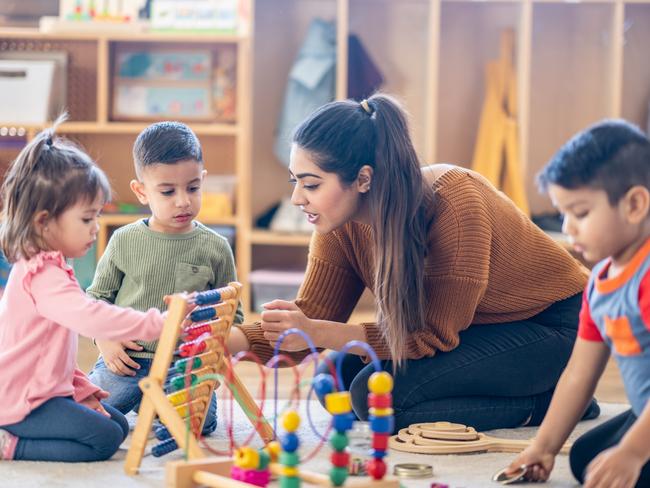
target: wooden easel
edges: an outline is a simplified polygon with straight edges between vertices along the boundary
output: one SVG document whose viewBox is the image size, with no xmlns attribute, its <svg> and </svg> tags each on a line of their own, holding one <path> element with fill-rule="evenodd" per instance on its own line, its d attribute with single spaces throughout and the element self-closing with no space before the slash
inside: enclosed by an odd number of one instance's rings
<svg viewBox="0 0 650 488">
<path fill-rule="evenodd" d="M 517 114 L 517 89 L 515 72 L 513 67 L 514 45 L 514 32 L 508 28 L 501 34 L 500 55 L 499 60 L 487 62 L 486 71 L 486 91 L 471 168 L 482 174 L 496 187 L 504 192 L 526 214 L 530 214 L 523 178 L 519 153 L 519 144 Z"/>
<path fill-rule="evenodd" d="M 186 390 L 185 404 L 175 406 L 169 398 L 175 394 L 166 395 L 163 388 L 179 337 L 184 327 L 192 322 L 187 319 L 188 313 L 195 305 L 188 295 L 182 294 L 172 296 L 165 323 L 151 367 L 150 374 L 139 382 L 143 395 L 136 425 L 125 463 L 125 472 L 130 475 L 136 474 L 140 466 L 154 418 L 158 416 L 181 449 L 185 450 L 190 460 L 205 458 L 207 454 L 199 447 L 197 439 L 192 433 L 187 434 L 186 421 L 182 418 L 191 412 L 197 426 L 195 431 L 200 433 L 213 392 L 219 384 L 215 377 L 206 380 L 197 388 Z M 264 418 L 261 411 L 248 391 L 231 368 L 229 358 L 224 355 L 223 345 L 229 334 L 241 292 L 241 284 L 233 282 L 227 286 L 214 291 L 204 292 L 203 296 L 217 296 L 218 301 L 200 309 L 211 315 L 210 308 L 214 309 L 216 317 L 211 322 L 199 321 L 202 325 L 209 325 L 210 337 L 202 337 L 208 349 L 201 351 L 201 357 L 210 361 L 193 372 L 198 375 L 219 375 L 231 380 L 228 386 L 265 443 L 270 442 L 274 437 L 273 429 Z"/>
</svg>

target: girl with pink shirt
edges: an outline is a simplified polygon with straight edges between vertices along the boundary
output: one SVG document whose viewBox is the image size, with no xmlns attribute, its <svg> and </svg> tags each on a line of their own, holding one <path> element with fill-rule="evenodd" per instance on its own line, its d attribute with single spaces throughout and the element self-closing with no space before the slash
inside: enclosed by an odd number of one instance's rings
<svg viewBox="0 0 650 488">
<path fill-rule="evenodd" d="M 0 228 L 0 246 L 9 262 L 14 263 L 0 306 L 0 459 L 80 462 L 106 460 L 112 456 L 128 434 L 128 423 L 120 412 L 101 402 L 109 394 L 92 384 L 76 363 L 78 334 L 109 340 L 151 340 L 159 337 L 163 324 L 163 315 L 156 309 L 140 312 L 88 298 L 79 286 L 66 259 L 82 257 L 96 240 L 100 210 L 110 197 L 110 186 L 105 175 L 87 154 L 67 141 L 55 137 L 54 128 L 65 119 L 61 116 L 52 129 L 41 132 L 22 150 L 9 169 L 2 187 L 2 224 Z"/>
</svg>

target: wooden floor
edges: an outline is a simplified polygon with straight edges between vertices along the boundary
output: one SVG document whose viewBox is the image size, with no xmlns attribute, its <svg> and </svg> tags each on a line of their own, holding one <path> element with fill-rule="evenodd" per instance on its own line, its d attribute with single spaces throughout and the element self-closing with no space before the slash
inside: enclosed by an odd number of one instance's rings
<svg viewBox="0 0 650 488">
<path fill-rule="evenodd" d="M 596 394 L 598 400 L 603 402 L 628 403 L 616 364 L 611 360 L 599 384 Z M 241 363 L 236 366 L 236 371 L 251 393 L 255 396 L 258 391 L 260 383 L 260 375 L 258 367 L 252 363 Z M 91 369 L 97 357 L 97 351 L 90 341 L 84 338 L 80 338 L 79 355 L 79 364 L 81 369 L 87 372 Z M 278 394 L 279 398 L 288 398 L 296 383 L 291 369 L 279 369 Z M 266 398 L 272 397 L 273 393 L 270 389 L 273 382 L 273 375 L 270 370 L 267 374 L 267 387 Z M 310 378 L 313 374 L 313 368 L 307 368 L 302 378 Z"/>
</svg>

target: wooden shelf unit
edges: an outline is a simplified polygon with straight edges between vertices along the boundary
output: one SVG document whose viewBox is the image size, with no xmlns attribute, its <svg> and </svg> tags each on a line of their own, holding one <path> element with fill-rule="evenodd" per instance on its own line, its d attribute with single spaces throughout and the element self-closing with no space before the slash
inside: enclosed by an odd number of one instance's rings
<svg viewBox="0 0 650 488">
<path fill-rule="evenodd" d="M 64 51 L 68 53 L 67 81 L 67 104 L 70 120 L 61 126 L 60 132 L 83 146 L 106 172 L 114 189 L 114 201 L 137 203 L 128 185 L 134 175 L 131 149 L 136 136 L 152 122 L 148 121 L 125 122 L 113 119 L 112 110 L 112 92 L 113 74 L 116 52 L 122 48 L 146 48 L 150 46 L 178 49 L 204 49 L 216 55 L 222 50 L 234 50 L 236 59 L 237 105 L 236 121 L 232 123 L 218 122 L 187 122 L 200 138 L 204 152 L 205 166 L 209 174 L 235 175 L 241 184 L 237 186 L 233 217 L 203 220 L 205 224 L 233 226 L 236 232 L 236 244 L 235 255 L 245 292 L 244 303 L 249 304 L 246 270 L 250 269 L 250 192 L 246 190 L 250 181 L 251 107 L 251 47 L 252 39 L 250 35 L 237 35 L 149 33 L 110 33 L 94 32 L 72 33 L 41 33 L 35 29 L 1 28 L 0 33 L 0 51 Z M 99 256 L 103 252 L 112 229 L 131 222 L 142 216 L 123 214 L 119 215 L 104 215 L 101 219 L 97 247 Z M 39 125 L 21 125 L 6 119 L 0 109 L 0 128 L 19 128 L 30 138 L 44 127 Z M 0 165 L 6 167 L 21 148 L 0 149 Z"/>
</svg>

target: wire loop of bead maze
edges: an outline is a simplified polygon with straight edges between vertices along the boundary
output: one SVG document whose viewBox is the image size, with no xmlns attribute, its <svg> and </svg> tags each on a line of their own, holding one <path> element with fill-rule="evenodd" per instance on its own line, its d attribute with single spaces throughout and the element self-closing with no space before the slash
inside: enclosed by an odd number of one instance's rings
<svg viewBox="0 0 650 488">
<path fill-rule="evenodd" d="M 297 452 L 300 442 L 295 432 L 301 419 L 295 410 L 290 410 L 284 414 L 282 421 L 286 433 L 276 441 L 269 442 L 263 449 L 257 451 L 247 446 L 242 446 L 235 451 L 233 459 L 209 458 L 170 462 L 166 466 L 166 483 L 169 488 L 195 488 L 200 485 L 215 488 L 251 488 L 257 486 L 267 486 L 271 473 L 279 478 L 279 488 L 300 487 L 303 482 L 308 486 L 331 487 L 344 485 L 353 488 L 400 488 L 399 482 L 394 477 L 385 477 L 386 469 L 384 457 L 387 453 L 389 435 L 393 429 L 392 391 L 392 377 L 386 372 L 381 371 L 381 364 L 371 347 L 360 341 L 352 341 L 345 345 L 341 352 L 354 348 L 364 348 L 372 360 L 376 372 L 368 380 L 371 427 L 373 431 L 373 458 L 366 466 L 373 478 L 348 480 L 349 455 L 346 450 L 347 440 L 346 430 L 350 430 L 354 417 L 351 411 L 351 401 L 349 392 L 337 391 L 337 386 L 342 384 L 342 361 L 338 361 L 335 374 L 321 374 L 313 378 L 307 399 L 314 390 L 325 398 L 326 408 L 332 415 L 332 422 L 329 429 L 335 431 L 330 440 L 333 450 L 330 458 L 333 466 L 329 475 L 316 473 L 298 468 L 299 461 Z M 277 370 L 280 346 L 287 336 L 293 334 L 301 335 L 312 351 L 312 355 L 317 366 L 318 354 L 310 338 L 302 330 L 290 329 L 281 334 L 275 346 L 274 356 L 267 365 L 272 365 Z M 249 471 L 252 477 L 246 478 L 245 471 Z M 257 478 L 257 482 L 247 481 Z M 318 437 L 326 439 L 317 432 Z"/>
</svg>

